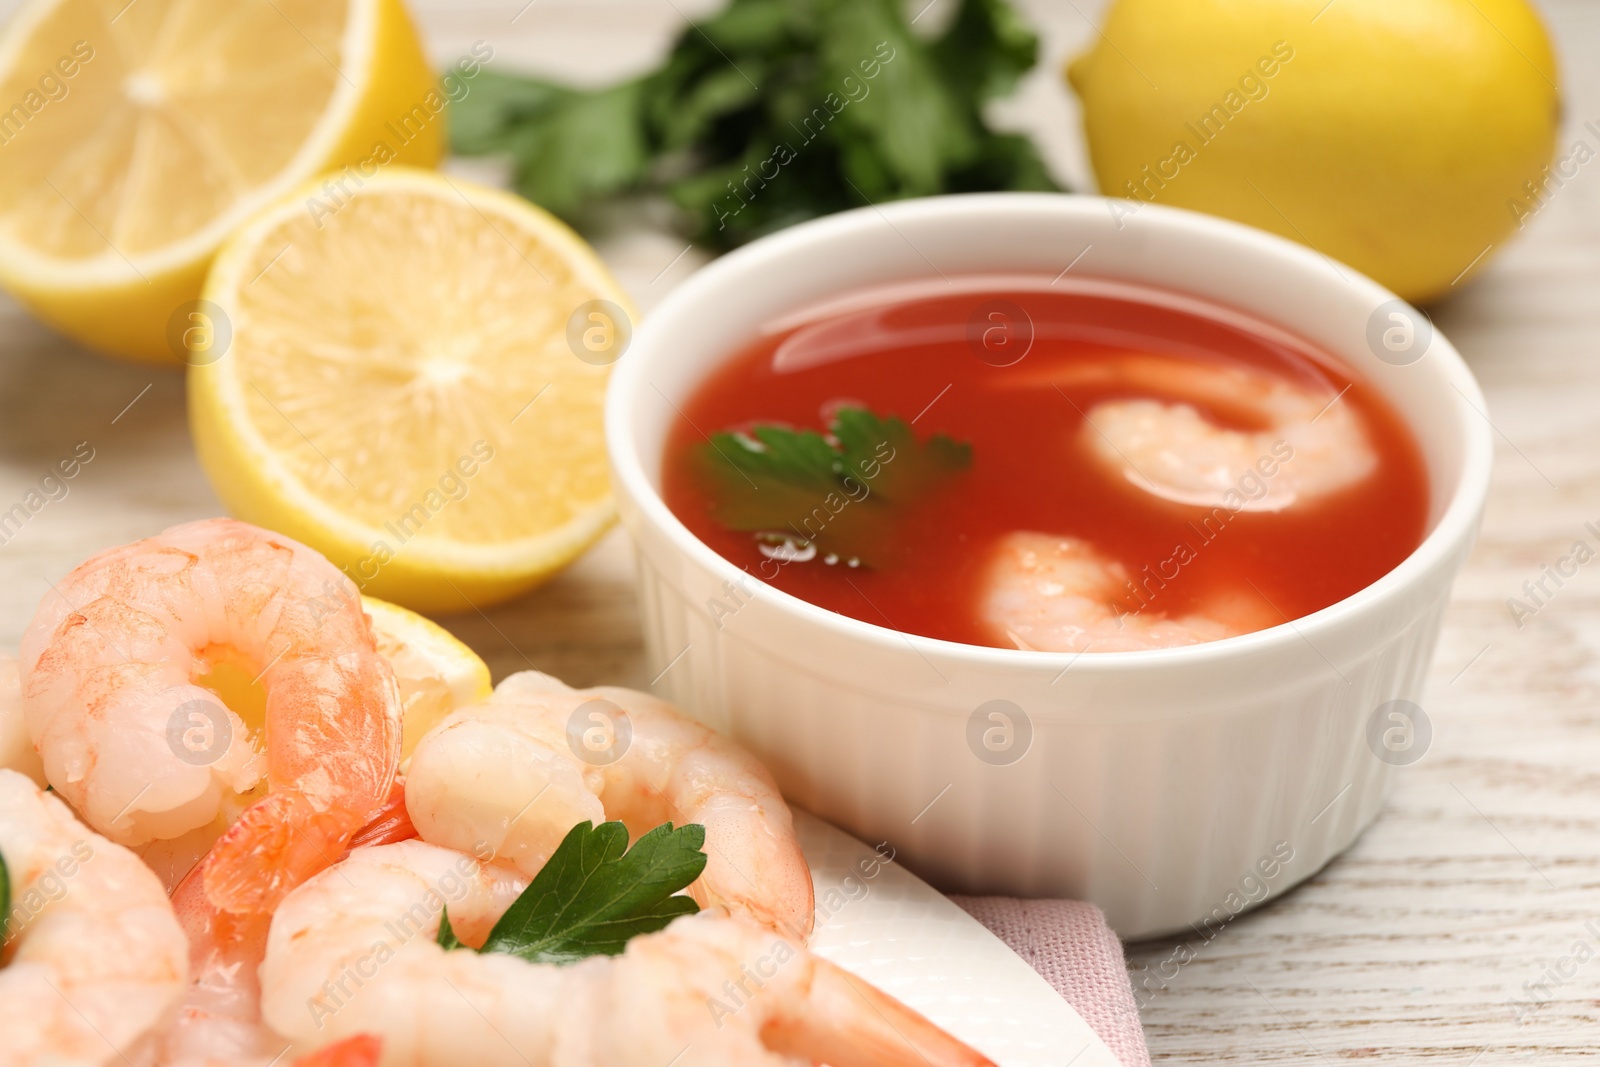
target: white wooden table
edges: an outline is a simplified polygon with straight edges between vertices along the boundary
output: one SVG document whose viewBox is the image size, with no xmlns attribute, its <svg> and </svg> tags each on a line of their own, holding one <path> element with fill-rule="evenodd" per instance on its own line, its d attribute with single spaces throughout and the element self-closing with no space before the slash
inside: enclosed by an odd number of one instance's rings
<svg viewBox="0 0 1600 1067">
<path fill-rule="evenodd" d="M 1581 538 L 1600 546 L 1585 522 L 1600 522 L 1600 169 L 1591 166 L 1563 190 L 1480 279 L 1436 311 L 1438 323 L 1470 362 L 1487 391 L 1499 447 L 1483 537 L 1457 589 L 1424 703 L 1436 730 L 1430 752 L 1404 773 L 1381 820 L 1347 854 L 1304 885 L 1230 925 L 1210 943 L 1191 938 L 1195 958 L 1150 998 L 1142 1016 L 1157 1063 L 1323 1064 L 1352 1059 L 1390 1064 L 1600 1063 L 1600 561 L 1585 567 L 1519 630 L 1505 603 Z M 0 297 L 0 512 L 11 506 L 81 440 L 96 452 L 65 498 L 50 503 L 0 550 L 0 645 L 13 645 L 50 582 L 93 551 L 221 510 L 190 452 L 180 375 L 117 365 L 76 350 Z M 417 7 L 436 59 L 448 62 L 481 38 L 496 47 L 495 67 L 530 69 L 591 84 L 650 66 L 684 19 L 715 0 L 421 0 Z M 502 675 L 534 664 L 578 684 L 645 684 L 628 546 L 615 532 L 575 567 L 526 600 L 491 613 L 444 620 Z M 1073 105 L 1052 75 L 1061 58 L 1086 43 L 1098 1 L 1032 0 L 1025 6 L 1047 35 L 1047 63 L 1002 117 L 1037 134 L 1062 175 L 1087 188 Z M 1562 53 L 1568 105 L 1564 150 L 1600 112 L 1600 2 L 1542 0 Z M 702 259 L 696 251 L 671 264 L 683 244 L 663 235 L 629 234 L 604 249 L 646 310 Z M 1134 979 L 1155 978 L 1180 941 L 1130 946 Z M 1519 1024 L 1514 1001 L 1537 1001 Z"/>
</svg>

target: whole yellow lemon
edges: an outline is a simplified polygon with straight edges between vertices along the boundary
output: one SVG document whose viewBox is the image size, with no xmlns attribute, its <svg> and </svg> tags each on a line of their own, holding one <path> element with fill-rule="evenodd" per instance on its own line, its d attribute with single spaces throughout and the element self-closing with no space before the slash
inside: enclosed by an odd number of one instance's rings
<svg viewBox="0 0 1600 1067">
<path fill-rule="evenodd" d="M 1103 193 L 1195 209 L 1238 220 L 1295 239 L 1359 269 L 1413 302 L 1439 296 L 1477 270 L 1559 189 L 1562 161 L 1550 172 L 1561 105 L 1552 45 L 1534 10 L 1522 0 L 1113 0 L 1092 49 L 1068 64 L 1067 78 L 1080 97 L 1093 167 Z"/>
</svg>

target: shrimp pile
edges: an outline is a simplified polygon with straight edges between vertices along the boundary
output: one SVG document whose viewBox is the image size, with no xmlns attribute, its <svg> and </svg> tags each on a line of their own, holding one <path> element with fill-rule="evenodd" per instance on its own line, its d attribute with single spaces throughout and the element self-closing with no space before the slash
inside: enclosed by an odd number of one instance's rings
<svg viewBox="0 0 1600 1067">
<path fill-rule="evenodd" d="M 810 874 L 794 833 L 791 814 L 767 769 L 746 750 L 650 694 L 612 686 L 575 690 L 549 675 L 529 670 L 506 678 L 485 704 L 454 711 L 418 743 L 407 772 L 407 809 L 423 840 L 465 852 L 485 846 L 530 877 L 540 869 L 570 828 L 581 821 L 622 820 L 634 838 L 665 821 L 705 825 L 708 866 L 688 892 L 701 906 L 721 907 L 802 938 L 811 932 L 814 904 Z"/>
<path fill-rule="evenodd" d="M 1218 366 L 1156 355 L 1121 355 L 1114 359 L 1089 363 L 1065 375 L 1136 392 L 1183 396 L 1186 401 L 1172 402 L 1141 396 L 1104 401 L 1087 411 L 1079 436 L 1081 448 L 1103 469 L 1151 495 L 1178 504 L 1214 507 L 1224 503 L 1232 510 L 1275 512 L 1337 492 L 1366 479 L 1377 467 L 1377 455 L 1358 413 L 1338 401 L 1342 393 L 1325 384 L 1320 390 L 1247 365 Z M 1240 416 L 1258 429 L 1230 429 L 1202 413 L 1196 405 Z M 1263 492 L 1242 493 L 1240 486 L 1263 483 Z M 1271 464 L 1272 477 L 1260 478 L 1262 464 Z"/>
<path fill-rule="evenodd" d="M 382 1033 L 384 1064 L 450 1067 L 467 1062 L 482 1067 L 637 1067 L 827 1063 L 837 1067 L 976 1067 L 989 1062 L 902 1005 L 773 931 L 740 918 L 708 913 L 681 918 L 659 933 L 635 937 L 619 957 L 593 957 L 568 967 L 530 963 L 514 956 L 443 950 L 435 940 L 445 906 L 456 934 L 467 944 L 479 943 L 524 884 L 515 871 L 419 841 L 359 850 L 288 896 L 276 914 L 262 972 L 265 1019 L 299 1046 L 360 1033 Z"/>
<path fill-rule="evenodd" d="M 59 1062 L 157 1067 L 368 1067 L 464 1063 L 588 1067 L 827 1062 L 837 1067 L 979 1067 L 989 1062 L 900 1003 L 807 952 L 813 885 L 786 806 L 769 773 L 747 752 L 650 695 L 614 687 L 578 691 L 535 671 L 507 678 L 485 704 L 456 710 L 418 742 L 406 775 L 400 775 L 401 719 L 397 687 L 352 585 L 316 552 L 262 529 L 223 519 L 188 524 L 92 558 L 54 586 L 26 633 L 18 660 L 0 659 L 0 761 L 46 778 L 61 798 L 45 795 L 18 770 L 0 770 L 0 848 L 25 909 L 0 965 L 0 1067 Z M 559 966 L 437 945 L 444 908 L 464 945 L 479 945 L 577 823 L 620 819 L 635 838 L 667 821 L 705 826 L 707 866 L 687 892 L 707 910 L 630 941 L 622 953 Z M 51 895 L 51 879 L 73 864 L 65 893 Z"/>
<path fill-rule="evenodd" d="M 48 1063 L 100 1064 L 149 1063 L 159 1035 L 177 1012 L 187 984 L 185 937 L 159 879 L 133 853 L 92 832 L 75 818 L 66 805 L 14 770 L 0 770 L 0 854 L 10 875 L 12 912 L 1 918 L 7 956 L 0 987 L 0 1066 L 25 1067 Z"/>
<path fill-rule="evenodd" d="M 264 906 L 335 857 L 388 794 L 396 770 L 400 735 L 399 696 L 390 668 L 378 654 L 354 585 L 320 555 L 292 541 L 234 520 L 214 519 L 177 526 L 155 537 L 102 553 L 71 572 L 44 600 L 22 641 L 24 714 L 50 784 L 98 831 L 126 846 L 176 838 L 215 823 L 228 798 L 250 794 L 265 778 L 268 794 L 250 804 L 220 842 L 207 874 L 207 890 L 217 905 L 245 912 Z M 261 744 L 243 717 L 201 682 L 227 671 L 265 689 Z"/>
<path fill-rule="evenodd" d="M 333 862 L 391 796 L 400 753 L 400 704 L 393 674 L 377 650 L 354 585 L 321 556 L 288 539 L 231 519 L 186 524 L 91 558 L 53 587 L 24 636 L 20 658 L 24 717 L 48 781 L 93 827 L 119 843 L 151 847 L 172 880 L 184 873 L 186 849 L 204 853 L 175 893 L 176 912 L 188 937 L 190 985 L 176 1024 L 161 1038 L 161 1063 L 267 1060 L 282 1047 L 260 1024 L 256 978 L 272 910 L 284 894 Z"/>
</svg>

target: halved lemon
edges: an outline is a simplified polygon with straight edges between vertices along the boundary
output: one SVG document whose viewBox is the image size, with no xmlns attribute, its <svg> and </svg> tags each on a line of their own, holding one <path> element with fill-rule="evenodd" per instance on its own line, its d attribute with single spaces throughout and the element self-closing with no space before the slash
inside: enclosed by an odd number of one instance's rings
<svg viewBox="0 0 1600 1067">
<path fill-rule="evenodd" d="M 0 281 L 42 318 L 81 342 L 119 357 L 177 363 L 190 309 L 217 248 L 244 220 L 314 175 L 345 167 L 436 163 L 444 148 L 444 101 L 400 0 L 34 0 L 15 17 L 0 44 Z"/>
<path fill-rule="evenodd" d="M 403 711 L 402 760 L 408 759 L 419 739 L 454 710 L 487 700 L 493 690 L 489 668 L 472 650 L 437 623 L 401 607 L 373 597 L 362 596 L 362 605 L 371 620 L 378 651 L 391 663 L 400 691 Z"/>
<path fill-rule="evenodd" d="M 286 200 L 247 225 L 220 253 L 204 292 L 232 343 L 210 363 L 195 362 L 189 373 L 190 417 L 199 457 L 223 501 L 237 516 L 304 541 L 340 565 L 363 591 L 426 613 L 481 608 L 530 588 L 570 562 L 604 532 L 615 516 L 603 443 L 602 406 L 609 365 L 632 336 L 627 297 L 588 246 L 562 223 L 518 197 L 424 171 L 393 167 L 365 183 L 333 211 L 313 217 L 303 203 L 315 188 Z"/>
</svg>

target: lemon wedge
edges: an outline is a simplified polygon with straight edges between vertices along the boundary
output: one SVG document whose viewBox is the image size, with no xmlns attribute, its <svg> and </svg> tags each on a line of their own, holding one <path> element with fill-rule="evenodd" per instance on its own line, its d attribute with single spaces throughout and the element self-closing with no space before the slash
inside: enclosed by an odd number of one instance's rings
<svg viewBox="0 0 1600 1067">
<path fill-rule="evenodd" d="M 402 760 L 408 760 L 417 742 L 453 710 L 485 701 L 493 691 L 488 667 L 472 650 L 439 625 L 422 616 L 377 598 L 362 596 L 362 605 L 370 619 L 378 650 L 392 666 L 400 691 L 403 711 Z"/>
<path fill-rule="evenodd" d="M 392 167 L 365 183 L 331 214 L 307 211 L 308 189 L 252 220 L 220 253 L 204 291 L 232 342 L 210 362 L 196 361 L 189 371 L 190 418 L 198 455 L 222 500 L 237 516 L 304 541 L 338 564 L 363 591 L 430 614 L 484 607 L 530 588 L 573 560 L 605 531 L 615 517 L 603 441 L 602 407 L 609 366 L 632 336 L 627 298 L 590 248 L 562 223 L 518 197 L 421 170 Z"/>
<path fill-rule="evenodd" d="M 228 234 L 247 218 L 312 176 L 348 165 L 435 164 L 444 146 L 444 101 L 400 0 L 231 0 L 216 4 L 177 0 L 34 0 L 13 19 L 0 46 L 0 280 L 39 316 L 85 344 L 124 358 L 171 363 L 185 356 L 179 344 L 211 259 Z"/>
</svg>

